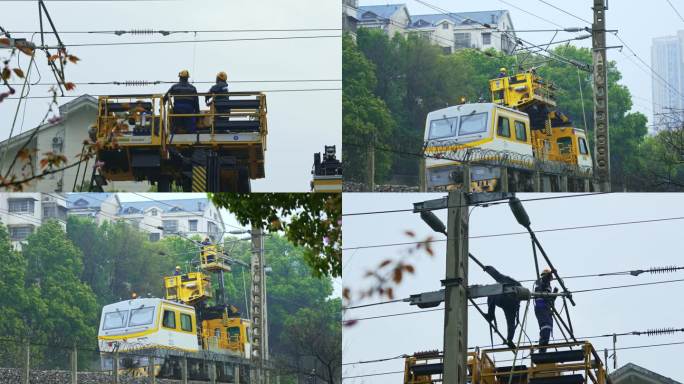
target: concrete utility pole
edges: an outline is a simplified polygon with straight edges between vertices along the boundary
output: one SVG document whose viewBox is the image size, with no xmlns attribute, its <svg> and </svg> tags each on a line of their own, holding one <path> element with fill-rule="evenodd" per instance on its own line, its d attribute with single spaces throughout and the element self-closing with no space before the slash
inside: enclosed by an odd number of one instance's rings
<svg viewBox="0 0 684 384">
<path fill-rule="evenodd" d="M 608 107 L 607 70 L 606 43 L 606 25 L 605 20 L 606 0 L 593 0 L 593 4 L 594 20 L 592 26 L 592 45 L 593 67 L 594 95 L 594 126 L 595 148 L 594 153 L 596 174 L 598 178 L 599 190 L 603 192 L 610 192 L 610 160 L 609 137 Z"/>
<path fill-rule="evenodd" d="M 368 161 L 367 168 L 367 178 L 368 192 L 374 192 L 375 184 L 375 135 L 371 133 L 369 144 L 368 142 L 367 159 L 367 163 Z"/>
<path fill-rule="evenodd" d="M 443 282 L 445 289 L 444 346 L 444 377 L 444 383 L 465 384 L 467 373 L 467 306 L 468 298 L 467 294 L 468 274 L 468 205 L 465 193 L 461 192 L 449 192 L 448 199 L 447 250 L 446 263 L 446 276 Z"/>
<path fill-rule="evenodd" d="M 263 230 L 260 228 L 253 226 L 251 230 L 252 246 L 251 271 L 252 280 L 251 293 L 252 343 L 251 347 L 252 353 L 251 357 L 256 366 L 251 383 L 260 384 L 267 382 L 264 370 L 264 362 L 268 357 L 268 341 L 267 322 L 266 291 L 264 263 Z"/>
</svg>

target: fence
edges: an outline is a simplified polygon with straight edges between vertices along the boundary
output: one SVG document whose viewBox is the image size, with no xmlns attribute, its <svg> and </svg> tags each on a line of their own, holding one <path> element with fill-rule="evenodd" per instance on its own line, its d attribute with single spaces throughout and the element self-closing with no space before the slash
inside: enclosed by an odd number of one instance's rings
<svg viewBox="0 0 684 384">
<path fill-rule="evenodd" d="M 0 384 L 142 384 L 152 383 L 156 384 L 219 383 L 248 384 L 250 376 L 248 360 L 232 356 L 210 352 L 186 353 L 181 351 L 152 349 L 143 351 L 103 353 L 96 349 L 78 346 L 70 347 L 0 338 Z"/>
</svg>

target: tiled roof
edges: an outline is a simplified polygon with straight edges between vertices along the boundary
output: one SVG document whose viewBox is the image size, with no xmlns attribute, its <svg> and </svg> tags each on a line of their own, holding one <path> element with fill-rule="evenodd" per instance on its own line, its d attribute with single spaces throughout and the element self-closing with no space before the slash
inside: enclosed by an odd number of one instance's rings
<svg viewBox="0 0 684 384">
<path fill-rule="evenodd" d="M 656 373 L 632 363 L 628 363 L 620 368 L 613 372 L 609 375 L 612 381 L 619 383 L 621 378 L 626 378 L 634 374 L 641 375 L 653 380 L 653 382 L 665 384 L 682 384 L 682 383 Z"/>
<path fill-rule="evenodd" d="M 71 209 L 100 208 L 104 201 L 112 195 L 112 193 L 68 193 L 66 196 L 67 204 L 67 208 Z"/>
<path fill-rule="evenodd" d="M 193 198 L 189 199 L 159 200 L 162 202 L 154 201 L 122 202 L 121 205 L 120 214 L 125 213 L 132 213 L 131 210 L 136 210 L 142 212 L 148 208 L 155 207 L 165 212 L 183 211 L 188 212 L 195 212 L 204 211 L 208 204 L 208 199 L 204 198 Z"/>
<path fill-rule="evenodd" d="M 464 12 L 457 12 L 446 14 L 438 14 L 416 15 L 411 16 L 411 26 L 419 26 L 417 23 L 421 20 L 434 26 L 438 23 L 446 19 L 457 25 L 474 24 L 497 24 L 506 11 L 504 10 L 494 10 L 492 11 Z"/>
<path fill-rule="evenodd" d="M 377 18 L 388 19 L 392 17 L 398 10 L 405 6 L 405 4 L 390 4 L 386 5 L 358 6 L 358 14 L 357 18 L 360 20 L 364 20 L 363 15 L 370 12 L 377 16 Z M 371 18 L 376 18 L 375 16 Z"/>
</svg>

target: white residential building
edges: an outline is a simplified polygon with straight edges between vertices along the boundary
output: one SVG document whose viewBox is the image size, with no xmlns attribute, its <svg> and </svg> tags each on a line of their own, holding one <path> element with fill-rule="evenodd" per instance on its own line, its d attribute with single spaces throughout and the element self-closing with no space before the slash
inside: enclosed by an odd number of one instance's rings
<svg viewBox="0 0 684 384">
<path fill-rule="evenodd" d="M 375 28 L 382 29 L 391 37 L 397 33 L 404 35 L 411 33 L 415 33 L 427 39 L 434 44 L 443 48 L 446 53 L 451 53 L 459 49 L 470 48 L 485 50 L 491 48 L 508 54 L 512 53 L 515 46 L 515 34 L 512 21 L 508 10 L 501 10 L 470 12 L 459 12 L 419 15 L 410 15 L 404 4 L 388 4 L 390 5 L 359 6 L 357 16 L 359 28 Z"/>
<path fill-rule="evenodd" d="M 358 20 L 357 18 L 358 0 L 343 0 L 342 5 L 342 21 L 343 31 L 351 33 L 353 37 L 356 32 Z"/>
<path fill-rule="evenodd" d="M 14 136 L 9 140 L 0 141 L 0 153 L 4 153 L 3 159 L 0 159 L 0 173 L 5 175 L 9 166 L 19 150 L 25 145 L 28 150 L 36 154 L 30 166 L 35 174 L 40 174 L 45 170 L 40 167 L 40 158 L 47 152 L 66 155 L 67 159 L 67 165 L 78 161 L 77 154 L 81 153 L 84 141 L 88 139 L 88 132 L 91 126 L 95 123 L 97 114 L 97 99 L 88 95 L 82 95 L 60 106 L 59 111 L 60 120 L 54 123 L 47 123 Z M 84 162 L 82 167 L 75 166 L 34 181 L 24 187 L 23 191 L 50 192 L 69 192 L 81 186 L 81 182 L 90 183 L 94 161 L 90 160 L 87 165 Z M 150 189 L 150 184 L 146 182 L 111 182 L 105 188 L 111 190 L 146 191 Z M 17 161 L 10 173 L 21 179 L 22 173 L 28 173 L 27 169 L 21 170 L 26 165 L 21 161 Z"/>
<path fill-rule="evenodd" d="M 212 242 L 218 242 L 222 240 L 225 230 L 223 219 L 218 209 L 206 198 L 197 198 L 166 200 L 159 199 L 128 202 L 122 202 L 116 194 L 88 193 L 69 193 L 67 196 L 69 208 L 69 214 L 94 217 L 98 222 L 119 220 L 123 220 L 133 225 L 138 229 L 148 233 L 150 241 L 157 241 L 166 236 L 177 236 L 190 237 L 195 235 L 211 238 Z"/>
<path fill-rule="evenodd" d="M 397 34 L 405 35 L 411 23 L 411 19 L 408 10 L 404 4 L 392 4 L 390 5 L 364 6 L 359 6 L 357 12 L 357 24 L 358 28 L 374 28 L 383 30 L 390 38 Z"/>
<path fill-rule="evenodd" d="M 652 99 L 654 115 L 653 119 L 655 131 L 665 129 L 680 128 L 684 119 L 684 74 L 684 59 L 682 53 L 682 48 L 684 44 L 684 31 L 679 31 L 676 36 L 663 37 L 653 39 L 651 50 L 651 65 L 653 69 L 652 82 Z"/>
<path fill-rule="evenodd" d="M 20 250 L 22 242 L 41 225 L 49 220 L 57 220 L 60 225 L 66 230 L 67 206 L 65 197 L 59 194 L 27 193 L 24 192 L 20 193 L 0 193 L 0 222 L 7 228 L 13 248 Z"/>
</svg>

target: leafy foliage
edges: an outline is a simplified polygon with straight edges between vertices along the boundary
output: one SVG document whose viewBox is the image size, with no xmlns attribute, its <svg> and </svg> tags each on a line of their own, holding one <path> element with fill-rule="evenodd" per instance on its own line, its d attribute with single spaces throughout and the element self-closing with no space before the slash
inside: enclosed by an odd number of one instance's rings
<svg viewBox="0 0 684 384">
<path fill-rule="evenodd" d="M 272 193 L 248 194 L 217 193 L 209 195 L 216 206 L 228 209 L 242 225 L 250 225 L 266 229 L 272 232 L 284 231 L 288 240 L 294 244 L 304 248 L 304 258 L 316 276 L 331 276 L 335 277 L 341 275 L 341 207 L 342 201 L 341 194 L 307 193 L 278 194 Z"/>
</svg>

